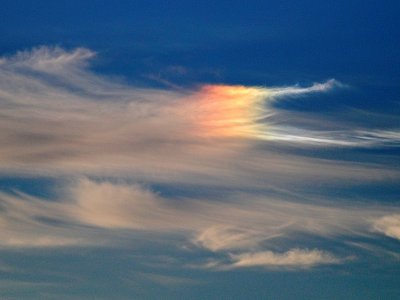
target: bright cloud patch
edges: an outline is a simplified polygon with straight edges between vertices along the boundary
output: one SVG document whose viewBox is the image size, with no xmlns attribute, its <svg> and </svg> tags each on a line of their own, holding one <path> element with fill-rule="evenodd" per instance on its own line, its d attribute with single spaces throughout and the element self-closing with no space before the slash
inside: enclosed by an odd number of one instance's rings
<svg viewBox="0 0 400 300">
<path fill-rule="evenodd" d="M 394 214 L 392 215 L 388 215 L 381 218 L 377 220 L 374 224 L 374 229 L 388 236 L 393 238 L 400 239 L 400 214 Z"/>
<path fill-rule="evenodd" d="M 216 226 L 207 228 L 203 231 L 199 233 L 197 237 L 194 239 L 194 243 L 200 246 L 204 247 L 213 251 L 217 251 L 231 249 L 251 248 L 256 246 L 267 237 L 260 235 L 260 232 L 256 231 L 252 232 L 251 230 L 245 230 L 242 228 L 238 228 L 219 225 L 221 226 Z"/>
<path fill-rule="evenodd" d="M 276 267 L 280 266 L 291 267 L 310 267 L 317 264 L 328 264 L 337 263 L 340 261 L 330 254 L 319 250 L 311 250 L 293 249 L 283 253 L 275 253 L 271 251 L 267 251 L 232 255 L 233 262 L 232 267 Z"/>
</svg>

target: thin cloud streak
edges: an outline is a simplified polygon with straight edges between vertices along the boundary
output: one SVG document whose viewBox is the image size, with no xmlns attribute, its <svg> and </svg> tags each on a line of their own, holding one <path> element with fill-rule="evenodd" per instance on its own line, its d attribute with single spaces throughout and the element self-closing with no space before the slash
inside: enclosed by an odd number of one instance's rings
<svg viewBox="0 0 400 300">
<path fill-rule="evenodd" d="M 341 88 L 346 86 L 335 79 L 331 79 L 323 83 L 314 83 L 312 86 L 308 87 L 293 86 L 277 88 L 273 88 L 269 89 L 270 91 L 270 95 L 275 98 L 282 97 L 291 96 L 306 95 L 304 94 L 314 93 L 327 92 L 335 88 Z"/>
<path fill-rule="evenodd" d="M 228 267 L 232 268 L 255 267 L 292 267 L 294 268 L 299 267 L 308 268 L 318 264 L 333 264 L 340 263 L 340 260 L 329 253 L 319 250 L 307 250 L 295 248 L 283 253 L 276 253 L 269 251 L 250 253 L 246 253 L 232 256 L 233 263 Z"/>
</svg>

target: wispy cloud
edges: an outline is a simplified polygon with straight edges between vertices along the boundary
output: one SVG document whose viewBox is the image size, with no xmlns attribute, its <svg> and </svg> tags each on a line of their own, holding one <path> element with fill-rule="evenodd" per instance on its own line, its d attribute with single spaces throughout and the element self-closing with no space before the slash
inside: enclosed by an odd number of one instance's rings
<svg viewBox="0 0 400 300">
<path fill-rule="evenodd" d="M 253 147 L 259 139 L 278 143 L 317 146 L 370 146 L 382 143 L 389 144 L 398 140 L 397 131 L 348 132 L 320 131 L 292 126 L 278 121 L 280 113 L 273 107 L 273 102 L 284 97 L 326 91 L 341 85 L 334 80 L 304 88 L 300 87 L 272 88 L 216 85 L 203 87 L 196 90 L 164 90 L 137 88 L 96 75 L 89 70 L 87 60 L 95 55 L 87 49 L 78 49 L 69 52 L 58 48 L 47 48 L 43 47 L 29 52 L 22 52 L 13 57 L 4 58 L 0 68 L 0 144 L 1 173 L 69 174 L 74 173 L 95 174 L 129 173 L 142 178 L 155 180 L 200 181 L 209 179 L 210 175 L 237 184 L 230 176 L 244 178 L 257 173 L 260 177 L 280 171 L 281 167 L 290 168 L 295 172 L 298 165 L 304 164 L 304 160 L 295 156 L 279 155 L 266 155 L 268 148 L 260 151 Z M 302 168 L 301 173 L 308 169 L 315 173 L 330 168 L 317 166 L 331 163 L 309 159 L 310 168 Z M 379 168 L 360 165 L 359 177 L 380 173 Z M 355 172 L 356 168 L 345 162 L 334 162 L 343 166 L 335 175 Z M 269 116 L 274 116 L 274 123 L 269 123 Z"/>
<path fill-rule="evenodd" d="M 4 229 L 0 233 L 0 246 L 5 247 L 45 247 L 108 243 L 112 239 L 108 230 L 123 230 L 177 233 L 184 234 L 189 245 L 216 253 L 222 253 L 232 267 L 278 265 L 295 266 L 311 266 L 323 263 L 333 263 L 341 260 L 325 250 L 306 250 L 296 248 L 279 252 L 270 250 L 273 241 L 282 237 L 295 240 L 296 233 L 309 234 L 323 238 L 344 235 L 374 235 L 377 231 L 398 239 L 397 208 L 380 205 L 351 205 L 347 202 L 332 204 L 329 197 L 322 199 L 308 198 L 308 194 L 301 194 L 305 185 L 365 183 L 398 180 L 400 173 L 396 166 L 347 160 L 305 157 L 288 148 L 295 146 L 313 149 L 343 147 L 397 147 L 400 137 L 397 128 L 379 129 L 336 127 L 325 131 L 316 121 L 310 121 L 307 126 L 298 126 L 284 110 L 276 107 L 277 102 L 314 93 L 325 93 L 344 85 L 333 79 L 307 87 L 289 86 L 273 88 L 220 85 L 204 85 L 197 88 L 168 90 L 134 87 L 117 80 L 97 75 L 89 69 L 88 60 L 96 56 L 88 49 L 65 50 L 43 47 L 1 59 L 0 67 L 0 173 L 6 176 L 13 174 L 29 176 L 47 175 L 73 179 L 59 191 L 55 199 L 45 200 L 17 192 L 0 194 L 0 221 Z M 155 182 L 159 184 L 202 187 L 218 192 L 214 198 L 190 197 L 164 197 L 150 189 Z M 299 119 L 305 116 L 295 112 L 291 116 Z M 111 180 L 87 179 L 98 177 Z"/>
<path fill-rule="evenodd" d="M 178 288 L 182 286 L 189 286 L 202 284 L 203 282 L 199 280 L 196 280 L 185 277 L 174 276 L 170 275 L 165 275 L 153 273 L 136 272 L 124 278 L 124 281 L 130 284 L 137 285 L 138 282 L 142 281 L 146 281 L 154 283 L 158 285 L 163 286 L 169 288 Z"/>
<path fill-rule="evenodd" d="M 58 191 L 58 197 L 50 201 L 32 197 L 22 194 L 0 194 L 0 204 L 3 209 L 0 213 L 0 219 L 3 229 L 0 234 L 0 247 L 7 248 L 55 247 L 94 245 L 114 245 L 126 240 L 127 235 L 115 235 L 115 230 L 121 229 L 138 233 L 142 232 L 171 235 L 184 235 L 187 244 L 200 250 L 204 249 L 223 256 L 222 260 L 206 266 L 218 269 L 264 266 L 310 267 L 318 264 L 339 263 L 344 259 L 337 257 L 328 251 L 316 249 L 312 250 L 296 248 L 283 252 L 277 252 L 270 250 L 280 240 L 297 240 L 296 236 L 308 234 L 322 238 L 332 238 L 342 236 L 373 236 L 377 230 L 396 238 L 396 216 L 389 215 L 393 208 L 383 206 L 363 207 L 349 205 L 336 207 L 330 205 L 297 203 L 279 199 L 243 194 L 222 202 L 215 199 L 170 199 L 162 197 L 142 186 L 104 182 L 96 182 L 83 178 Z"/>
<path fill-rule="evenodd" d="M 251 253 L 247 253 L 236 255 L 232 255 L 233 264 L 230 266 L 235 268 L 248 267 L 276 267 L 280 266 L 289 267 L 310 267 L 319 264 L 326 264 L 339 263 L 341 260 L 326 252 L 318 250 L 312 250 L 292 249 L 283 253 L 275 253 L 271 251 L 267 251 Z"/>
<path fill-rule="evenodd" d="M 374 229 L 379 232 L 380 232 L 390 237 L 395 238 L 400 240 L 400 214 L 392 214 L 383 217 L 375 221 L 374 225 Z"/>
<path fill-rule="evenodd" d="M 1 247 L 24 248 L 47 247 L 57 247 L 94 244 L 96 239 L 96 233 L 87 228 L 78 228 L 69 223 L 65 216 L 65 212 L 59 208 L 57 204 L 46 201 L 23 194 L 12 194 L 0 193 L 0 222 L 2 229 L 0 233 L 1 243 Z"/>
<path fill-rule="evenodd" d="M 291 86 L 287 87 L 273 88 L 269 89 L 270 91 L 270 95 L 275 98 L 290 96 L 294 96 L 303 95 L 311 93 L 315 93 L 326 92 L 333 89 L 333 88 L 340 87 L 345 87 L 345 85 L 334 79 L 331 79 L 323 83 L 315 83 L 311 86 L 309 87 Z"/>
</svg>

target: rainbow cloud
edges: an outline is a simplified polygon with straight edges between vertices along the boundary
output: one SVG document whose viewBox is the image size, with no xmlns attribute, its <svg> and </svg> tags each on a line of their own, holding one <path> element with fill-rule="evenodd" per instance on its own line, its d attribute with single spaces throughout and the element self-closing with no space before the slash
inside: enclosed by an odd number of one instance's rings
<svg viewBox="0 0 400 300">
<path fill-rule="evenodd" d="M 332 79 L 322 83 L 316 83 L 308 87 L 290 86 L 272 88 L 223 85 L 204 85 L 194 90 L 168 90 L 133 87 L 95 74 L 88 69 L 87 60 L 93 57 L 94 53 L 86 49 L 78 49 L 69 52 L 59 48 L 43 48 L 22 52 L 13 57 L 2 58 L 0 65 L 0 109 L 2 113 L 0 120 L 0 144 L 1 172 L 44 173 L 60 173 L 83 172 L 87 174 L 109 173 L 116 174 L 131 174 L 159 180 L 189 180 L 199 182 L 202 178 L 208 182 L 209 174 L 216 173 L 220 183 L 225 174 L 235 175 L 245 171 L 226 170 L 217 165 L 223 161 L 224 168 L 233 166 L 228 160 L 234 158 L 238 164 L 245 155 L 244 148 L 253 149 L 252 158 L 256 161 L 267 160 L 265 153 L 254 153 L 254 141 L 266 141 L 284 144 L 289 143 L 311 146 L 367 146 L 392 143 L 400 140 L 399 131 L 374 131 L 360 128 L 356 131 L 348 130 L 338 132 L 321 130 L 321 120 L 307 116 L 308 127 L 296 126 L 293 121 L 300 116 L 294 112 L 289 117 L 286 112 L 275 107 L 274 103 L 283 99 L 328 91 L 342 84 Z M 267 170 L 256 169 L 264 175 L 276 164 L 276 157 Z M 283 163 L 288 164 L 289 158 L 285 157 Z M 299 162 L 293 164 L 297 170 Z M 255 174 L 255 170 L 250 170 L 250 174 Z M 247 178 L 242 174 L 237 178 Z"/>
<path fill-rule="evenodd" d="M 324 92 L 342 84 L 332 79 L 322 83 L 316 83 L 309 87 L 304 88 L 300 87 L 288 87 L 276 88 L 236 86 L 228 85 L 206 85 L 201 87 L 199 92 L 194 95 L 194 103 L 188 110 L 196 113 L 196 119 L 202 135 L 209 137 L 239 137 L 265 139 L 270 140 L 277 136 L 268 133 L 273 130 L 267 121 L 269 117 L 273 116 L 275 112 L 272 106 L 273 102 L 280 97 L 297 96 L 315 92 Z"/>
<path fill-rule="evenodd" d="M 195 96 L 195 109 L 198 114 L 197 121 L 205 136 L 220 137 L 256 137 L 263 131 L 264 125 L 260 122 L 268 116 L 268 111 L 264 106 L 270 95 L 269 91 L 263 88 L 239 86 L 217 85 L 206 85 L 201 88 L 199 92 Z"/>
</svg>

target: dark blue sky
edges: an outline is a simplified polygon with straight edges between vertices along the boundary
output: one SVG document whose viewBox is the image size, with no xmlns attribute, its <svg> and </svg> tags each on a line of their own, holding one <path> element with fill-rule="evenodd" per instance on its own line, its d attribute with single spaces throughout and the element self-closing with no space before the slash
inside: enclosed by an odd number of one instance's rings
<svg viewBox="0 0 400 300">
<path fill-rule="evenodd" d="M 172 78 L 177 81 L 211 81 L 248 84 L 285 84 L 307 80 L 315 80 L 332 77 L 358 84 L 369 83 L 395 85 L 399 74 L 399 39 L 398 13 L 400 9 L 398 1 L 336 1 L 332 2 L 314 1 L 250 1 L 245 4 L 241 1 L 194 2 L 190 1 L 120 1 L 116 3 L 106 1 L 2 1 L 1 36 L 0 53 L 9 53 L 39 45 L 60 45 L 64 47 L 86 46 L 102 54 L 102 66 L 118 74 L 126 74 L 135 78 L 151 73 L 164 72 L 167 67 L 178 65 L 193 69 L 190 78 Z"/>
</svg>

